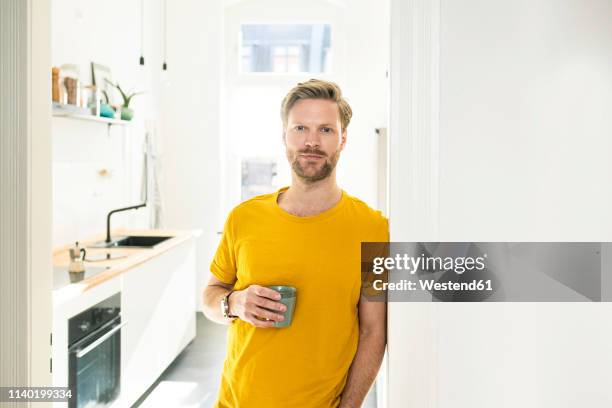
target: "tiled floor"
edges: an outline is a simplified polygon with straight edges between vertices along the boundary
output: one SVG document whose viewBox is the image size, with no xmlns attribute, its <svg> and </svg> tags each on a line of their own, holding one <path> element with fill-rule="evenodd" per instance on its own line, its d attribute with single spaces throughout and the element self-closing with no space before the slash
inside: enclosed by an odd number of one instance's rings
<svg viewBox="0 0 612 408">
<path fill-rule="evenodd" d="M 184 408 L 211 408 L 215 402 L 219 383 L 220 375 L 225 355 L 226 326 L 216 324 L 211 322 L 198 312 L 196 320 L 197 330 L 196 337 L 164 372 L 158 380 L 140 400 L 134 407 L 147 408 L 169 407 Z M 362 408 L 376 408 L 374 386 L 365 401 Z"/>
</svg>

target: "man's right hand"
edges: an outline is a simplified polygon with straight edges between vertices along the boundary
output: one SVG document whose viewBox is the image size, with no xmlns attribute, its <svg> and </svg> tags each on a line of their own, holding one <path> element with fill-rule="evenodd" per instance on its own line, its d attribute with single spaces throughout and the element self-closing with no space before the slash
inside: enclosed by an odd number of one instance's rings
<svg viewBox="0 0 612 408">
<path fill-rule="evenodd" d="M 284 313 L 286 306 L 277 300 L 281 299 L 280 294 L 275 290 L 258 285 L 252 285 L 242 290 L 232 292 L 229 298 L 229 308 L 230 314 L 234 315 L 256 327 L 265 328 L 274 327 L 274 322 L 284 320 L 284 316 L 278 313 Z"/>
</svg>

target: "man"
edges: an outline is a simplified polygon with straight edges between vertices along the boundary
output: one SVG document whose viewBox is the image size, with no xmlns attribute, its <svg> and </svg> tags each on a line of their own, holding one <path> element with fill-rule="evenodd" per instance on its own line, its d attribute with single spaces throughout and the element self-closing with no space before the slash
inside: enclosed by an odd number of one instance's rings
<svg viewBox="0 0 612 408">
<path fill-rule="evenodd" d="M 312 79 L 293 88 L 283 100 L 281 111 L 286 156 L 292 167 L 292 184 L 273 193 L 252 198 L 235 207 L 228 216 L 221 241 L 211 265 L 212 275 L 203 295 L 203 312 L 214 322 L 229 324 L 228 347 L 216 408 L 297 408 L 360 407 L 379 369 L 386 343 L 386 303 L 367 300 L 362 291 L 360 257 L 361 241 L 388 241 L 388 221 L 382 215 L 340 188 L 336 181 L 336 165 L 347 139 L 347 129 L 352 113 L 338 86 L 330 82 Z M 285 308 L 277 291 L 264 287 L 271 285 L 289 285 L 298 289 L 292 324 L 288 327 L 274 328 L 275 321 L 282 321 Z"/>
</svg>

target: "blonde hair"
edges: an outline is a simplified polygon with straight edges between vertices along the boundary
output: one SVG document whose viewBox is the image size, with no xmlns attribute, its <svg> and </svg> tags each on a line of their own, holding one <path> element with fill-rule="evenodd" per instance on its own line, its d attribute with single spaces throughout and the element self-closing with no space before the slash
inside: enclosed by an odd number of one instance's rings
<svg viewBox="0 0 612 408">
<path fill-rule="evenodd" d="M 283 100 L 281 106 L 281 116 L 284 126 L 287 126 L 288 115 L 290 110 L 299 100 L 306 99 L 315 99 L 330 100 L 336 102 L 339 110 L 342 131 L 345 131 L 349 124 L 352 116 L 352 110 L 347 101 L 343 98 L 341 90 L 339 86 L 333 82 L 316 79 L 311 79 L 305 82 L 299 83 L 290 90 Z"/>
</svg>

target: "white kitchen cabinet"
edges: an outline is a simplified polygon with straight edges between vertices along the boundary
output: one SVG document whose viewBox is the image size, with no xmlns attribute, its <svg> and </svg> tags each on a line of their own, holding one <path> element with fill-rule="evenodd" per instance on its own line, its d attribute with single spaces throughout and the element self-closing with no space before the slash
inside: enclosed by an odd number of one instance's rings
<svg viewBox="0 0 612 408">
<path fill-rule="evenodd" d="M 122 319 L 126 324 L 122 330 L 122 372 L 120 406 L 130 406 L 147 390 L 190 341 L 195 337 L 195 292 L 193 286 L 195 282 L 195 239 L 192 238 L 121 275 Z"/>
</svg>

